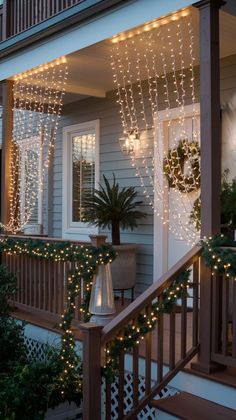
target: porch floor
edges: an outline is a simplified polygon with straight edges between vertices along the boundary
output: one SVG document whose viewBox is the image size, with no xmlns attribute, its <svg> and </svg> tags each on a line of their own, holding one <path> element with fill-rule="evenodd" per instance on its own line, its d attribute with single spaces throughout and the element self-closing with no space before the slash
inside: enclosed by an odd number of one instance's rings
<svg viewBox="0 0 236 420">
<path fill-rule="evenodd" d="M 19 308 L 15 308 L 12 314 L 15 318 L 26 321 L 32 324 L 46 329 L 52 331 L 60 333 L 60 330 L 57 325 L 60 321 L 60 317 L 52 314 L 41 311 L 30 310 L 30 308 L 24 307 Z M 222 384 L 236 388 L 236 368 L 229 367 L 222 371 L 216 372 L 209 374 L 204 373 L 191 369 L 191 364 L 193 361 L 197 362 L 197 356 L 186 366 L 184 370 L 189 373 L 208 379 L 213 380 Z M 169 363 L 169 316 L 167 313 L 164 317 L 164 362 L 167 366 Z M 176 333 L 175 337 L 176 343 L 175 347 L 176 349 L 176 361 L 180 358 L 181 338 L 180 330 L 181 326 L 181 314 L 176 314 Z M 192 324 L 191 320 L 192 316 L 192 312 L 188 312 L 187 317 L 187 332 L 186 337 L 187 349 L 191 347 L 192 339 Z M 157 352 L 157 333 L 156 329 L 152 333 L 152 359 L 155 363 Z M 130 304 L 130 299 L 124 299 L 124 305 L 122 305 L 121 298 L 114 301 L 115 303 L 117 314 Z M 82 336 L 78 328 L 78 323 L 74 322 L 72 327 L 76 340 L 82 340 Z M 141 358 L 145 356 L 145 343 L 141 341 L 139 348 L 139 354 Z"/>
</svg>

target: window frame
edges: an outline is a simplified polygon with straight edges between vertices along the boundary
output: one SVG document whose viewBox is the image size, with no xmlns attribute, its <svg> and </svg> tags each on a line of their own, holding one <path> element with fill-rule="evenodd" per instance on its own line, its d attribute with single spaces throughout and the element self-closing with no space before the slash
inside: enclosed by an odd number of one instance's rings
<svg viewBox="0 0 236 420">
<path fill-rule="evenodd" d="M 63 142 L 62 177 L 62 237 L 69 239 L 78 239 L 84 241 L 89 241 L 89 235 L 98 234 L 98 227 L 93 227 L 87 223 L 79 222 L 72 222 L 72 208 L 73 207 L 72 200 L 72 141 L 73 137 L 83 135 L 90 134 L 91 132 L 95 133 L 95 188 L 99 188 L 99 181 L 100 167 L 99 157 L 100 149 L 99 145 L 100 141 L 99 137 L 100 133 L 100 123 L 98 119 L 86 122 L 63 127 Z"/>
</svg>

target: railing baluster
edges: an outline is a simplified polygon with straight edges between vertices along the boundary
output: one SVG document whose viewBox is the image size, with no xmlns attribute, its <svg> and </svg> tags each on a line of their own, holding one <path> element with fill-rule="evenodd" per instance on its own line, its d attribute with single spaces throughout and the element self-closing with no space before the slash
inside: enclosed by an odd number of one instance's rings
<svg viewBox="0 0 236 420">
<path fill-rule="evenodd" d="M 233 286 L 233 290 L 232 307 L 232 355 L 235 359 L 236 357 L 236 309 L 235 311 L 236 305 L 236 282 L 234 279 Z"/>
<path fill-rule="evenodd" d="M 145 392 L 147 396 L 150 392 L 151 388 L 151 362 L 152 342 L 152 333 L 150 332 L 146 334 L 145 339 Z M 146 311 L 146 316 L 149 317 L 151 311 L 149 307 Z"/>
<path fill-rule="evenodd" d="M 198 309 L 199 301 L 198 302 L 199 294 L 199 260 L 197 260 L 193 265 L 193 318 L 192 323 L 193 327 L 192 332 L 192 342 L 193 346 L 197 346 L 198 342 L 198 333 L 199 313 L 199 307 Z"/>
<path fill-rule="evenodd" d="M 4 40 L 10 36 L 15 35 L 49 18 L 73 5 L 80 3 L 80 0 L 22 0 L 5 0 L 5 4 L 7 1 L 7 17 L 5 12 L 6 6 L 3 6 L 4 10 L 4 16 L 0 16 L 0 25 L 2 20 L 3 34 L 0 34 L 0 40 L 2 35 Z M 3 22 L 5 20 L 7 22 Z"/>
<path fill-rule="evenodd" d="M 52 312 L 53 304 L 54 295 L 53 292 L 54 281 L 53 274 L 53 265 L 52 261 L 49 261 L 48 266 L 49 264 L 48 271 L 48 281 L 49 289 L 48 298 L 49 296 L 48 309 L 51 313 Z"/>
<path fill-rule="evenodd" d="M 158 314 L 157 329 L 157 381 L 159 384 L 162 380 L 163 376 L 163 335 L 164 331 L 163 314 L 161 313 Z M 159 297 L 159 302 L 163 301 L 162 300 L 162 296 Z"/>
<path fill-rule="evenodd" d="M 221 297 L 220 291 L 222 288 L 222 281 L 223 281 L 221 276 L 214 274 L 212 277 L 212 293 L 213 297 L 212 302 L 212 348 L 213 352 L 217 353 L 219 351 L 220 347 L 221 338 L 222 324 L 221 322 L 222 316 L 220 308 L 221 308 L 220 299 L 220 295 Z"/>
<path fill-rule="evenodd" d="M 53 265 L 53 313 L 57 314 L 57 299 L 58 287 L 58 283 L 59 275 L 58 277 L 59 269 L 59 262 L 54 262 Z"/>
<path fill-rule="evenodd" d="M 37 260 L 35 257 L 32 262 L 33 264 L 33 307 L 37 308 L 38 307 L 37 302 Z"/>
<path fill-rule="evenodd" d="M 171 371 L 175 366 L 175 313 L 173 312 L 174 313 L 170 313 L 169 318 L 169 365 Z"/>
<path fill-rule="evenodd" d="M 186 347 L 187 329 L 187 296 L 184 296 L 182 299 L 181 321 L 181 359 L 185 358 L 186 354 Z"/>
<path fill-rule="evenodd" d="M 223 276 L 223 281 L 222 300 L 222 349 L 223 355 L 227 355 L 228 345 L 228 314 L 229 294 L 229 279 L 225 276 Z"/>
</svg>

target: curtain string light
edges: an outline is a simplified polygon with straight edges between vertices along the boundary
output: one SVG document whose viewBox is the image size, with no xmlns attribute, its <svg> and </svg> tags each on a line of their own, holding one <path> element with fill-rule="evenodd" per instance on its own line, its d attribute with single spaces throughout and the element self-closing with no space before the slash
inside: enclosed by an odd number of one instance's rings
<svg viewBox="0 0 236 420">
<path fill-rule="evenodd" d="M 179 140 L 188 137 L 186 120 L 185 101 L 187 88 L 186 84 L 189 80 L 188 74 L 190 74 L 191 101 L 193 105 L 192 130 L 192 142 L 199 139 L 199 131 L 197 127 L 197 114 L 194 77 L 194 39 L 192 22 L 187 10 L 183 13 L 176 14 L 160 22 L 154 22 L 143 30 L 135 31 L 133 35 L 128 34 L 116 37 L 113 41 L 111 57 L 111 63 L 113 71 L 113 79 L 117 89 L 117 102 L 120 106 L 120 112 L 123 131 L 126 136 L 134 129 L 140 136 L 141 131 L 152 132 L 153 141 L 150 145 L 150 138 L 142 142 L 139 151 L 131 153 L 131 160 L 144 194 L 155 215 L 159 217 L 164 224 L 168 224 L 170 231 L 180 239 L 184 239 L 190 244 L 197 242 L 199 238 L 194 226 L 189 223 L 189 216 L 193 202 L 196 198 L 196 193 L 187 194 L 188 186 L 183 184 L 184 195 L 177 188 L 176 172 L 171 168 L 174 188 L 168 191 L 168 184 L 158 176 L 163 165 L 163 157 L 159 150 L 159 142 L 164 139 L 158 112 L 163 107 L 160 101 L 160 91 L 164 97 L 164 106 L 169 131 L 173 137 L 173 147 L 177 146 Z M 194 157 L 187 147 L 184 151 L 187 163 L 185 170 L 191 176 L 191 162 Z M 179 110 L 175 127 L 171 116 L 171 108 L 174 102 Z M 169 218 L 169 201 L 175 199 L 175 205 L 171 211 L 172 219 Z M 184 34 L 188 34 L 189 49 L 184 48 Z M 156 140 L 156 127 L 158 127 L 160 135 Z M 192 177 L 195 184 L 199 181 Z M 168 199 L 164 201 L 163 197 L 167 195 Z M 178 170 L 182 171 L 179 163 Z M 167 72 L 171 67 L 171 74 Z M 166 157 L 166 150 L 163 155 Z M 155 203 L 153 194 L 156 198 Z"/>
<path fill-rule="evenodd" d="M 1 225 L 5 230 L 14 233 L 21 231 L 30 221 L 36 207 L 39 192 L 43 192 L 45 185 L 45 180 L 49 165 L 50 158 L 55 141 L 58 126 L 62 108 L 62 103 L 68 72 L 65 56 L 55 61 L 38 67 L 34 69 L 18 75 L 14 76 L 13 93 L 13 127 L 11 147 L 9 203 L 10 209 L 10 217 L 9 222 L 5 225 Z M 40 169 L 40 160 L 42 163 Z"/>
</svg>

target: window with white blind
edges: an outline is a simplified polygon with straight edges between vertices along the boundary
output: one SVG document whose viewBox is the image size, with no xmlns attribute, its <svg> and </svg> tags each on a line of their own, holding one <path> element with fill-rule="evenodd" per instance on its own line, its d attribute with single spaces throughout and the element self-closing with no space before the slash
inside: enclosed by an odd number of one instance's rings
<svg viewBox="0 0 236 420">
<path fill-rule="evenodd" d="M 88 235 L 97 233 L 98 229 L 89 225 L 84 222 L 84 202 L 93 195 L 94 188 L 97 188 L 99 177 L 99 120 L 87 122 L 63 128 L 63 201 L 62 205 L 63 233 L 63 237 L 74 239 L 85 240 L 89 239 Z"/>
</svg>

